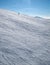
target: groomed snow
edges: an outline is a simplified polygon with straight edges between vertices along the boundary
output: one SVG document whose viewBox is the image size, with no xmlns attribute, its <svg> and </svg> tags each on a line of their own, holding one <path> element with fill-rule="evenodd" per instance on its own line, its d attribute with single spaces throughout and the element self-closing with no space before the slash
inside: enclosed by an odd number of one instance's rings
<svg viewBox="0 0 50 65">
<path fill-rule="evenodd" d="M 0 9 L 0 65 L 50 65 L 50 20 L 45 19 L 41 18 L 41 20 L 39 16 L 39 18 L 32 17 L 25 15 L 20 14 L 10 11 L 2 9 Z"/>
</svg>

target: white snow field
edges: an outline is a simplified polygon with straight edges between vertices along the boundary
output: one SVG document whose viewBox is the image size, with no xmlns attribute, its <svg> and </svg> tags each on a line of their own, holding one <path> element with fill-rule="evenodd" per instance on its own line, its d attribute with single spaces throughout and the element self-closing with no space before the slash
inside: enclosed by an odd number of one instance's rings
<svg viewBox="0 0 50 65">
<path fill-rule="evenodd" d="M 33 17 L 21 14 L 20 14 L 10 11 L 2 9 L 0 9 L 0 65 L 50 65 L 50 19 L 46 19 L 38 17 Z"/>
</svg>

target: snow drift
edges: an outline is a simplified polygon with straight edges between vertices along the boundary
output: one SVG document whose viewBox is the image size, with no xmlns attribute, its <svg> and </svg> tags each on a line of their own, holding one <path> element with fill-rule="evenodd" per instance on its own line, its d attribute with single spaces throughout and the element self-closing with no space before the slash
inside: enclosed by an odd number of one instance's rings
<svg viewBox="0 0 50 65">
<path fill-rule="evenodd" d="M 40 18 L 32 17 L 28 16 L 19 14 L 14 12 L 9 11 L 1 9 L 0 10 L 0 65 L 50 65 L 50 20 L 45 19 L 38 17 Z"/>
</svg>

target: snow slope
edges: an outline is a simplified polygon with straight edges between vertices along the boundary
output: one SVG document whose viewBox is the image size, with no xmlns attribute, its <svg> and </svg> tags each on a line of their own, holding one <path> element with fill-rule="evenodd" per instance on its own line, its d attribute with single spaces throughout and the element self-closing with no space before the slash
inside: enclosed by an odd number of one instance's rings
<svg viewBox="0 0 50 65">
<path fill-rule="evenodd" d="M 19 14 L 11 11 L 0 9 L 0 65 L 50 65 L 50 20 L 45 19 L 35 18 L 28 16 Z"/>
</svg>

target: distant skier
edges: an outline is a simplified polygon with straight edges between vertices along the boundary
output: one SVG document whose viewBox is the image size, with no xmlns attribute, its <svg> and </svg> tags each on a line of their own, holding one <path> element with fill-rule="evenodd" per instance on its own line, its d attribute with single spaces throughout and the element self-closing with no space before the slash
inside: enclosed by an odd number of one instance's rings
<svg viewBox="0 0 50 65">
<path fill-rule="evenodd" d="M 19 11 L 18 14 L 19 15 L 20 15 Z"/>
</svg>

